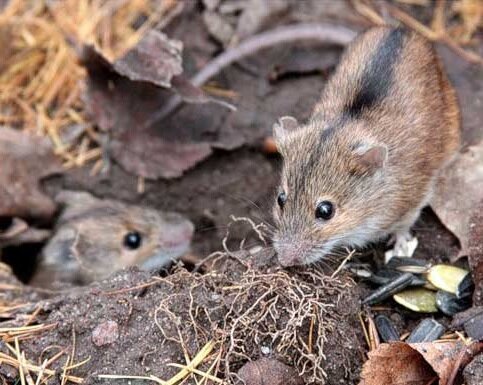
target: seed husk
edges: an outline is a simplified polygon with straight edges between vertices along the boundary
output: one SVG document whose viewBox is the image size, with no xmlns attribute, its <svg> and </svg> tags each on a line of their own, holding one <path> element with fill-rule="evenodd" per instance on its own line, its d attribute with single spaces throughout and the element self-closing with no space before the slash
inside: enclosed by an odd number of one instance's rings
<svg viewBox="0 0 483 385">
<path fill-rule="evenodd" d="M 400 292 L 394 295 L 393 298 L 396 302 L 405 307 L 411 310 L 416 312 L 427 313 L 434 313 L 438 311 L 436 304 L 436 293 L 430 290 L 422 288 L 412 288 Z"/>
<path fill-rule="evenodd" d="M 452 316 L 455 314 L 465 310 L 471 307 L 471 297 L 459 298 L 453 294 L 440 290 L 436 294 L 436 305 L 445 315 Z"/>
<path fill-rule="evenodd" d="M 378 285 L 382 285 L 386 284 L 391 280 L 388 278 L 376 276 L 368 267 L 364 266 L 354 266 L 350 265 L 349 267 L 348 265 L 348 270 L 353 274 L 360 278 L 367 280 Z"/>
<path fill-rule="evenodd" d="M 442 336 L 445 330 L 444 326 L 439 323 L 433 319 L 427 318 L 421 321 L 418 325 L 411 333 L 406 340 L 407 343 L 412 343 L 431 342 L 437 339 Z"/>
<path fill-rule="evenodd" d="M 387 317 L 383 315 L 380 315 L 375 318 L 375 324 L 382 341 L 384 342 L 399 341 L 400 337 L 395 328 L 391 320 Z"/>
<path fill-rule="evenodd" d="M 428 271 L 430 264 L 425 260 L 413 258 L 403 257 L 392 257 L 386 265 L 387 268 L 397 270 L 403 272 L 407 272 L 415 274 L 422 274 Z"/>
<path fill-rule="evenodd" d="M 428 271 L 427 277 L 429 282 L 439 289 L 443 290 L 456 295 L 458 287 L 469 273 L 467 270 L 457 267 L 448 265 L 444 265 L 440 264 L 431 267 Z"/>
<path fill-rule="evenodd" d="M 383 286 L 382 286 L 373 292 L 367 297 L 362 301 L 362 304 L 373 305 L 379 303 L 397 293 L 410 285 L 413 279 L 413 274 L 409 273 L 405 273 L 400 276 L 394 280 Z"/>
</svg>

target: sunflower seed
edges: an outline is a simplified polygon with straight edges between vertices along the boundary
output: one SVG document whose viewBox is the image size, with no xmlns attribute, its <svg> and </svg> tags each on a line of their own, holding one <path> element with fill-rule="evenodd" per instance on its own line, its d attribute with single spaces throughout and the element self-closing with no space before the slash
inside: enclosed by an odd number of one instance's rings
<svg viewBox="0 0 483 385">
<path fill-rule="evenodd" d="M 404 273 L 396 279 L 381 287 L 372 293 L 362 301 L 362 304 L 373 305 L 379 303 L 402 290 L 410 285 L 412 281 L 414 276 L 409 273 Z"/>
<path fill-rule="evenodd" d="M 465 310 L 471 307 L 471 297 L 459 298 L 453 294 L 440 290 L 436 294 L 436 305 L 445 315 L 452 316 L 455 314 Z"/>
<path fill-rule="evenodd" d="M 387 317 L 383 315 L 380 315 L 375 318 L 376 327 L 381 338 L 384 342 L 399 341 L 400 338 L 391 320 Z"/>
<path fill-rule="evenodd" d="M 408 337 L 405 342 L 410 343 L 432 342 L 432 341 L 436 340 L 444 334 L 445 328 L 439 323 L 433 319 L 427 318 L 421 321 Z"/>
<path fill-rule="evenodd" d="M 428 261 L 420 259 L 404 257 L 392 257 L 385 267 L 403 272 L 407 272 L 416 274 L 420 274 L 425 273 L 429 269 L 430 265 Z"/>
</svg>

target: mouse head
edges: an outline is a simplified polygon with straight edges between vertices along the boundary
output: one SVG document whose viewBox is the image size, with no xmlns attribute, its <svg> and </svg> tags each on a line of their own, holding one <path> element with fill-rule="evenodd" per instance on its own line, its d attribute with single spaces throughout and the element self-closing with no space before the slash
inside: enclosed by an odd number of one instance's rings
<svg viewBox="0 0 483 385">
<path fill-rule="evenodd" d="M 274 126 L 274 137 L 279 151 L 284 159 L 281 182 L 274 207 L 274 216 L 277 228 L 273 241 L 280 263 L 285 266 L 310 263 L 320 259 L 337 249 L 346 246 L 362 246 L 379 229 L 377 210 L 381 210 L 377 199 L 381 197 L 388 151 L 385 146 L 359 134 L 361 122 L 354 122 L 346 120 L 324 123 L 315 120 L 301 127 L 293 117 L 283 117 Z"/>
<path fill-rule="evenodd" d="M 43 250 L 43 263 L 47 266 L 55 266 L 56 270 L 60 269 L 76 278 L 77 283 L 87 283 L 95 279 L 105 278 L 117 270 L 134 265 L 149 269 L 159 268 L 188 251 L 194 230 L 192 223 L 177 213 L 168 213 L 138 206 L 127 205 L 117 201 L 97 199 L 88 193 L 63 192 L 56 199 L 65 205 L 55 234 Z"/>
</svg>

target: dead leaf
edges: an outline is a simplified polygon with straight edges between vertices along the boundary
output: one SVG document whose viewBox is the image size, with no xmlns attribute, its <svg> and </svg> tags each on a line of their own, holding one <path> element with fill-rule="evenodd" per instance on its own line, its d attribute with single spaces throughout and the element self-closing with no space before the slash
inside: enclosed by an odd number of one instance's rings
<svg viewBox="0 0 483 385">
<path fill-rule="evenodd" d="M 238 40 L 242 40 L 249 36 L 250 36 L 261 30 L 261 29 L 283 13 L 287 12 L 290 6 L 290 2 L 286 0 L 272 0 L 268 2 L 264 0 L 248 0 L 238 20 L 235 37 Z"/>
<path fill-rule="evenodd" d="M 295 76 L 308 75 L 312 75 L 321 73 L 327 77 L 328 75 L 338 62 L 342 51 L 340 48 L 333 47 L 333 48 L 328 47 L 323 49 L 323 50 L 308 46 L 303 46 L 299 47 L 296 47 L 283 57 L 280 60 L 273 68 L 270 74 L 270 81 L 276 81 Z"/>
<path fill-rule="evenodd" d="M 477 212 L 480 204 L 483 200 L 483 141 L 479 145 L 468 147 L 463 153 L 459 154 L 455 160 L 445 172 L 441 179 L 441 183 L 438 187 L 432 201 L 431 206 L 442 222 L 459 239 L 461 247 L 460 256 L 464 256 L 468 255 L 468 247 L 469 237 L 472 225 L 471 220 L 473 214 Z"/>
<path fill-rule="evenodd" d="M 361 375 L 362 380 L 358 385 L 391 385 L 395 384 L 406 385 L 425 385 L 436 376 L 435 372 L 419 353 L 408 345 L 402 342 L 380 344 L 378 348 L 369 353 L 369 360 L 364 364 Z"/>
<path fill-rule="evenodd" d="M 183 45 L 181 41 L 168 39 L 166 35 L 161 32 L 154 30 L 150 30 L 146 34 L 136 46 L 125 54 L 124 56 L 113 63 L 113 68 L 117 73 L 134 81 L 143 81 L 167 88 L 171 87 L 171 81 L 173 77 L 179 75 L 183 72 L 181 55 L 182 53 Z"/>
<path fill-rule="evenodd" d="M 39 181 L 43 178 L 62 171 L 60 162 L 54 155 L 48 140 L 35 137 L 24 132 L 6 127 L 0 127 L 0 157 L 2 164 L 0 168 L 0 216 L 15 217 L 48 218 L 54 214 L 56 207 L 53 201 L 40 190 Z"/>
<path fill-rule="evenodd" d="M 127 130 L 117 135 L 111 144 L 112 156 L 129 172 L 149 179 L 166 178 L 173 178 L 181 176 L 184 171 L 192 167 L 202 160 L 208 157 L 212 153 L 211 146 L 207 143 L 177 143 L 164 140 L 156 131 L 147 129 L 142 131 L 131 130 Z"/>
<path fill-rule="evenodd" d="M 459 342 L 451 341 L 449 342 L 438 342 L 407 344 L 403 342 L 384 343 L 369 353 L 369 360 L 364 364 L 359 385 L 425 385 L 438 378 L 440 385 L 449 384 L 455 370 L 457 371 L 462 367 L 475 355 L 483 349 L 483 344 L 475 343 L 468 347 Z"/>
<path fill-rule="evenodd" d="M 462 113 L 462 134 L 463 148 L 453 163 L 445 170 L 440 183 L 435 192 L 431 205 L 434 211 L 444 225 L 459 239 L 461 250 L 458 256 L 465 256 L 469 254 L 469 243 L 470 231 L 475 224 L 470 220 L 478 211 L 483 199 L 483 117 L 481 110 L 483 103 L 483 68 L 476 66 L 472 66 L 464 62 L 453 54 L 446 51 L 441 51 L 450 77 L 457 91 Z"/>
<path fill-rule="evenodd" d="M 176 115 L 176 119 L 159 120 L 157 118 L 172 95 L 170 91 L 158 86 L 171 87 L 188 103 L 207 103 L 215 100 L 178 74 L 178 68 L 172 55 L 165 54 L 177 49 L 175 43 L 168 43 L 158 38 L 145 39 L 122 59 L 112 65 L 100 54 L 91 47 L 84 47 L 82 54 L 82 61 L 88 70 L 87 91 L 84 97 L 87 111 L 102 130 L 110 132 L 111 141 L 109 147 L 112 157 L 129 172 L 150 179 L 180 177 L 182 173 L 210 155 L 217 141 L 204 139 L 210 131 L 217 130 L 222 118 L 219 113 L 214 116 L 212 109 L 208 106 L 195 114 Z M 168 56 L 168 64 L 162 64 L 162 56 Z M 146 65 L 148 70 L 141 69 Z"/>
</svg>

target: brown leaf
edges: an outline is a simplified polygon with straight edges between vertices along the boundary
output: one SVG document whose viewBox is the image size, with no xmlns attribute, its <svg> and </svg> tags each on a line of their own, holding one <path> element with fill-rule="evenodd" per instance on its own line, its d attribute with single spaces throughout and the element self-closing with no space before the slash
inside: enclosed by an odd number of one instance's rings
<svg viewBox="0 0 483 385">
<path fill-rule="evenodd" d="M 270 81 L 276 81 L 295 76 L 308 75 L 312 75 L 321 73 L 327 77 L 329 73 L 335 67 L 339 60 L 341 52 L 341 48 L 329 47 L 323 49 L 318 49 L 314 47 L 301 46 L 293 48 L 287 56 L 281 57 L 280 61 L 274 65 L 270 75 Z"/>
<path fill-rule="evenodd" d="M 441 182 L 437 188 L 431 204 L 433 209 L 443 224 L 457 236 L 460 242 L 461 247 L 460 256 L 468 255 L 469 238 L 472 227 L 471 219 L 474 213 L 476 213 L 480 205 L 483 201 L 483 141 L 478 145 L 469 147 L 461 153 L 444 173 L 441 178 Z"/>
<path fill-rule="evenodd" d="M 419 353 L 406 344 L 401 342 L 387 343 L 379 345 L 379 347 L 369 353 L 369 360 L 364 364 L 361 375 L 362 380 L 358 385 L 391 385 L 396 384 L 405 385 L 409 384 L 414 385 L 425 385 L 436 376 L 435 372 Z"/>
<path fill-rule="evenodd" d="M 369 353 L 369 360 L 364 364 L 359 385 L 425 385 L 431 382 L 436 376 L 441 385 L 451 384 L 453 373 L 457 371 L 482 349 L 482 344 L 476 343 L 468 347 L 459 342 L 451 341 L 441 343 L 437 342 L 409 344 L 402 342 L 385 343 Z"/>
<path fill-rule="evenodd" d="M 85 95 L 86 109 L 100 128 L 110 132 L 110 148 L 112 157 L 126 170 L 137 175 L 151 179 L 177 177 L 212 153 L 212 147 L 219 143 L 205 138 L 211 138 L 210 132 L 217 130 L 222 118 L 219 113 L 214 116 L 212 109 L 208 105 L 196 114 L 188 113 L 181 115 L 177 114 L 175 119 L 166 119 L 161 121 L 157 118 L 172 96 L 171 92 L 158 86 L 171 87 L 186 101 L 193 103 L 203 103 L 215 101 L 201 90 L 179 75 L 177 67 L 172 63 L 174 59 L 168 55 L 168 60 L 171 64 L 163 64 L 161 58 L 166 56 L 166 44 L 160 44 L 159 38 L 142 39 L 142 44 L 126 54 L 125 58 L 112 65 L 91 47 L 84 47 L 82 54 L 82 61 L 88 70 L 87 91 Z M 144 52 L 149 47 L 149 53 Z M 143 70 L 146 63 L 148 68 Z"/>
<path fill-rule="evenodd" d="M 43 178 L 62 171 L 60 161 L 54 156 L 48 140 L 35 137 L 21 131 L 5 127 L 0 127 L 0 157 L 1 161 L 0 174 L 0 216 L 15 217 L 49 218 L 54 214 L 56 207 L 53 201 L 40 190 L 39 181 Z"/>
<path fill-rule="evenodd" d="M 244 385 L 262 385 L 266 384 L 275 385 L 303 385 L 304 383 L 303 379 L 294 368 L 286 365 L 274 359 L 264 358 L 245 364 L 239 371 L 238 375 Z"/>
<path fill-rule="evenodd" d="M 137 131 L 133 129 L 117 134 L 111 145 L 112 155 L 127 171 L 150 179 L 179 177 L 185 171 L 210 155 L 212 151 L 211 146 L 207 143 L 177 143 L 164 140 L 153 130 L 141 130 Z"/>
<path fill-rule="evenodd" d="M 441 178 L 441 182 L 435 192 L 431 206 L 444 225 L 459 239 L 461 247 L 460 256 L 469 255 L 469 242 L 470 232 L 474 226 L 482 226 L 481 223 L 475 223 L 470 219 L 481 210 L 479 208 L 483 201 L 483 115 L 481 111 L 481 106 L 483 102 L 483 68 L 476 66 L 471 66 L 447 51 L 442 51 L 448 73 L 457 91 L 462 113 L 462 133 L 463 149 L 452 164 L 447 168 Z"/>
<path fill-rule="evenodd" d="M 171 81 L 173 77 L 182 73 L 182 60 L 181 56 L 182 50 L 182 42 L 175 40 L 168 39 L 166 35 L 156 30 L 150 30 L 146 34 L 136 46 L 125 54 L 124 56 L 113 63 L 113 68 L 117 73 L 134 81 L 143 81 L 151 83 L 161 87 L 171 88 Z"/>
</svg>

